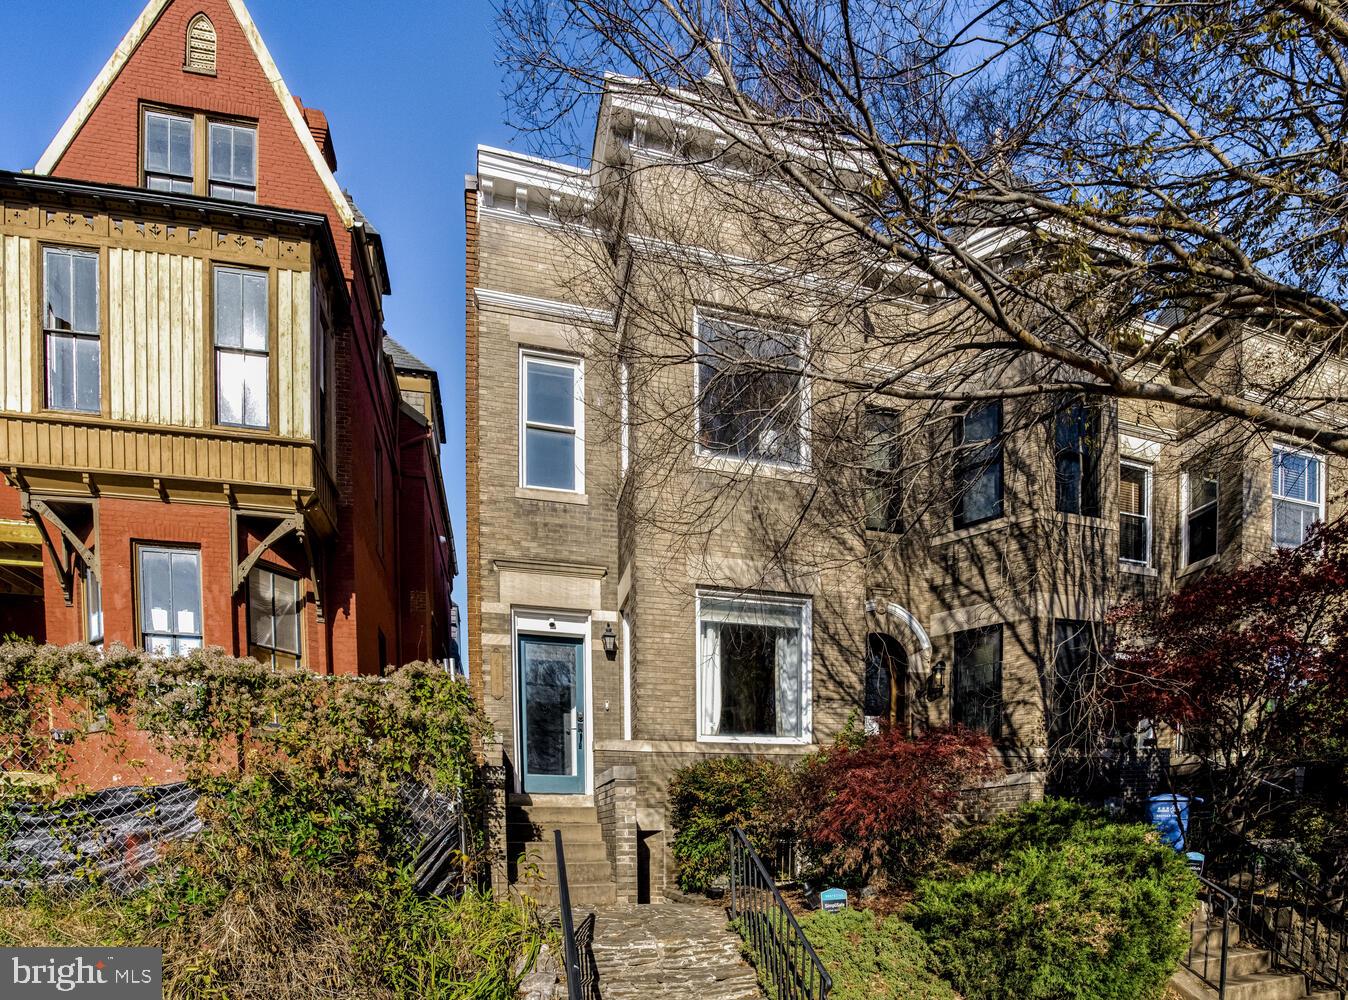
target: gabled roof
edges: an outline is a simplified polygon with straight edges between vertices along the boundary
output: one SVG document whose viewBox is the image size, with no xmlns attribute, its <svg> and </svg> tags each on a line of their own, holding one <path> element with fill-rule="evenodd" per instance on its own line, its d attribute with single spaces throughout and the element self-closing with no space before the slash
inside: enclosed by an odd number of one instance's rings
<svg viewBox="0 0 1348 1000">
<path fill-rule="evenodd" d="M 107 92 L 172 0 L 148 0 L 146 5 L 70 114 L 39 160 L 34 172 L 41 175 L 50 174 Z M 230 7 L 299 141 L 332 202 L 338 218 L 349 228 L 357 225 L 355 217 L 302 114 L 242 0 L 227 0 Z"/>
<path fill-rule="evenodd" d="M 383 351 L 390 357 L 396 370 L 403 371 L 412 371 L 435 375 L 435 369 L 419 359 L 393 338 L 385 334 L 383 341 Z"/>
<path fill-rule="evenodd" d="M 425 377 L 430 380 L 432 389 L 432 400 L 435 410 L 435 423 L 438 440 L 443 444 L 447 439 L 437 370 L 414 355 L 398 342 L 386 334 L 383 338 L 383 352 L 389 359 L 395 371 Z"/>
</svg>

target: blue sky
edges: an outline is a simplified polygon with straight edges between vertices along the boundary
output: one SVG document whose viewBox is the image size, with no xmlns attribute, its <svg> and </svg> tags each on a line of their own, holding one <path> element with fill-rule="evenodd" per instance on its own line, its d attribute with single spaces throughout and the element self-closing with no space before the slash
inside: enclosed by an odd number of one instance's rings
<svg viewBox="0 0 1348 1000">
<path fill-rule="evenodd" d="M 247 0 L 247 5 L 292 92 L 327 113 L 339 158 L 338 182 L 349 189 L 384 239 L 394 293 L 385 301 L 388 332 L 439 371 L 447 426 L 443 467 L 460 560 L 464 558 L 464 227 L 462 196 L 464 175 L 473 171 L 476 144 L 509 145 L 511 134 L 505 124 L 500 71 L 494 62 L 493 14 L 489 0 Z M 0 38 L 59 40 L 59 44 L 10 44 L 0 66 L 0 169 L 30 169 L 142 8 L 144 0 L 4 0 L 0 5 Z M 455 583 L 455 600 L 467 605 L 463 574 Z"/>
</svg>

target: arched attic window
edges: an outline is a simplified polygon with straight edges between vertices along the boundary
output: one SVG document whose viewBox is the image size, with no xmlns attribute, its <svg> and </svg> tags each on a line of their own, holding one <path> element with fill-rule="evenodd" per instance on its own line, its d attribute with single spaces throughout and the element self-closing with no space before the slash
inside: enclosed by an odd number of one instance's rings
<svg viewBox="0 0 1348 1000">
<path fill-rule="evenodd" d="M 215 76 L 217 59 L 217 37 L 215 29 L 209 17 L 203 12 L 195 15 L 189 22 L 186 35 L 184 70 L 191 72 Z"/>
</svg>

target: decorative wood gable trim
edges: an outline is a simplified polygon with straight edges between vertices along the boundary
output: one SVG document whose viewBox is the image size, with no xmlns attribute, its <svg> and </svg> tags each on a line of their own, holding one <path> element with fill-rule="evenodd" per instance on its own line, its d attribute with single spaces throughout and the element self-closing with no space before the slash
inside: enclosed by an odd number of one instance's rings
<svg viewBox="0 0 1348 1000">
<path fill-rule="evenodd" d="M 171 0 L 150 0 L 68 117 L 39 160 L 34 173 L 49 176 L 139 46 L 150 33 Z M 228 0 L 229 5 L 300 143 L 332 202 L 337 216 L 345 227 L 353 229 L 357 225 L 353 212 L 306 123 L 277 66 L 242 0 Z"/>
</svg>

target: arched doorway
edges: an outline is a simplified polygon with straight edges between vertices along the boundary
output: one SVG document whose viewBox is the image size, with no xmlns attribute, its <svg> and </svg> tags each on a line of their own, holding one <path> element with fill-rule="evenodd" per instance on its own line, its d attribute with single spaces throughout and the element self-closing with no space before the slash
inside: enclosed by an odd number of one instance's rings
<svg viewBox="0 0 1348 1000">
<path fill-rule="evenodd" d="M 908 655 L 902 644 L 889 633 L 873 632 L 868 634 L 865 671 L 864 712 L 868 729 L 899 727 L 903 733 L 909 733 L 908 691 L 907 687 L 908 667 Z"/>
</svg>

